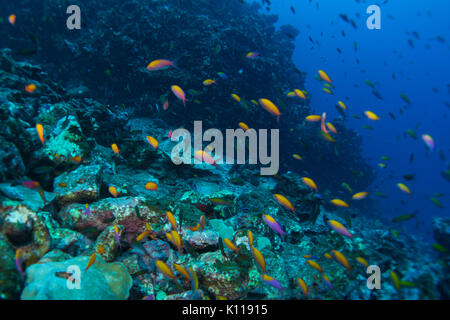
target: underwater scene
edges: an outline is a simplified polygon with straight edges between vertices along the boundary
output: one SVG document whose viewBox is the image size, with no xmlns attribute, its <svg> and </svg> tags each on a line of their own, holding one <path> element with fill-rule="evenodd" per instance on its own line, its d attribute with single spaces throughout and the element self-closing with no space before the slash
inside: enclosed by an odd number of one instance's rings
<svg viewBox="0 0 450 320">
<path fill-rule="evenodd" d="M 450 1 L 341 0 L 0 0 L 0 299 L 11 300 L 448 300 L 450 296 L 450 139 L 449 24 Z"/>
</svg>

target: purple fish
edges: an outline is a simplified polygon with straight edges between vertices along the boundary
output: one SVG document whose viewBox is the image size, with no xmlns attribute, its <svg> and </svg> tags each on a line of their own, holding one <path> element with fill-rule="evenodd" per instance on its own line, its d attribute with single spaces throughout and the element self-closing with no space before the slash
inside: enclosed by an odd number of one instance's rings
<svg viewBox="0 0 450 320">
<path fill-rule="evenodd" d="M 277 221 L 269 215 L 263 214 L 263 216 L 262 216 L 264 221 L 270 228 L 279 233 L 281 237 L 283 237 L 285 233 L 281 228 L 281 227 Z"/>
<path fill-rule="evenodd" d="M 278 289 L 278 290 L 283 291 L 284 289 L 278 281 L 274 278 L 270 276 L 266 275 L 261 275 L 261 279 L 268 284 Z"/>
<path fill-rule="evenodd" d="M 114 229 L 116 241 L 118 242 L 120 249 L 121 247 L 121 245 L 119 237 L 119 231 L 117 225 L 114 225 Z"/>
<path fill-rule="evenodd" d="M 15 264 L 18 271 L 21 275 L 22 276 L 24 276 L 24 273 L 22 267 L 22 260 L 21 251 L 19 248 L 16 252 L 15 259 Z"/>
<path fill-rule="evenodd" d="M 87 217 L 89 217 L 90 213 L 90 209 L 87 203 L 85 206 L 85 212 Z"/>
<path fill-rule="evenodd" d="M 324 273 L 323 278 L 323 279 L 326 285 L 327 285 L 329 289 L 333 289 L 333 287 L 329 278 Z"/>
</svg>

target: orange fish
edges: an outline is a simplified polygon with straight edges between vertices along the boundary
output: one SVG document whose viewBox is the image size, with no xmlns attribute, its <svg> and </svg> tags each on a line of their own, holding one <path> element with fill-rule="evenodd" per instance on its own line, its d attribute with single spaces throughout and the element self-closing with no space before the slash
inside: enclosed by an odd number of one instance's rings
<svg viewBox="0 0 450 320">
<path fill-rule="evenodd" d="M 241 102 L 241 98 L 237 95 L 233 93 L 232 95 L 231 93 L 232 98 L 239 103 Z"/>
<path fill-rule="evenodd" d="M 14 25 L 16 22 L 16 16 L 15 14 L 11 14 L 10 16 L 9 14 L 8 20 L 11 25 Z"/>
<path fill-rule="evenodd" d="M 177 228 L 177 224 L 174 216 L 170 211 L 166 211 L 166 214 L 167 218 L 172 226 L 175 231 Z"/>
<path fill-rule="evenodd" d="M 91 256 L 88 262 L 88 264 L 85 270 L 85 272 L 93 265 L 96 259 L 96 253 L 94 252 Z"/>
<path fill-rule="evenodd" d="M 297 278 L 297 281 L 305 296 L 308 294 L 308 288 L 304 280 L 300 278 Z"/>
<path fill-rule="evenodd" d="M 98 254 L 102 254 L 106 252 L 106 251 L 102 245 L 99 245 L 97 248 L 97 252 Z"/>
<path fill-rule="evenodd" d="M 153 71 L 165 69 L 166 69 L 171 66 L 174 67 L 175 67 L 175 65 L 173 61 L 171 61 L 164 59 L 157 59 L 159 60 L 155 60 L 149 63 L 146 70 Z"/>
<path fill-rule="evenodd" d="M 145 185 L 145 189 L 151 191 L 158 191 L 158 187 L 156 183 L 154 182 L 149 182 Z"/>
<path fill-rule="evenodd" d="M 188 226 L 188 229 L 194 232 L 199 230 L 200 228 L 200 224 L 198 224 L 194 227 L 192 227 Z"/>
<path fill-rule="evenodd" d="M 332 250 L 333 256 L 336 261 L 349 270 L 351 269 L 350 265 L 349 265 L 348 261 L 344 255 L 338 251 L 336 250 Z"/>
<path fill-rule="evenodd" d="M 277 121 L 279 121 L 279 118 L 281 114 L 279 110 L 275 104 L 271 101 L 267 99 L 263 98 L 258 100 L 260 104 L 265 110 L 274 115 L 277 117 Z"/>
<path fill-rule="evenodd" d="M 253 235 L 251 231 L 249 229 L 247 233 L 249 244 L 249 246 L 252 247 L 253 245 Z"/>
<path fill-rule="evenodd" d="M 280 194 L 273 194 L 274 197 L 277 202 L 284 207 L 293 212 L 295 212 L 295 210 L 293 206 L 289 200 L 287 198 Z"/>
<path fill-rule="evenodd" d="M 159 142 L 154 138 L 150 136 L 146 136 L 146 138 L 150 145 L 156 149 L 158 148 L 159 144 Z"/>
<path fill-rule="evenodd" d="M 190 277 L 188 271 L 182 266 L 178 264 L 174 263 L 173 264 L 174 268 L 180 273 L 189 281 L 190 281 Z"/>
<path fill-rule="evenodd" d="M 253 256 L 255 260 L 261 269 L 262 269 L 263 273 L 266 273 L 266 265 L 265 260 L 263 256 L 260 251 L 252 246 L 251 248 Z"/>
<path fill-rule="evenodd" d="M 306 97 L 304 93 L 302 93 L 304 92 L 298 89 L 295 89 L 294 91 L 296 95 L 297 96 L 303 99 L 306 99 Z"/>
<path fill-rule="evenodd" d="M 358 262 L 364 266 L 367 267 L 370 265 L 368 263 L 364 258 L 360 257 L 356 257 L 357 262 Z"/>
<path fill-rule="evenodd" d="M 365 111 L 364 113 L 368 119 L 375 121 L 379 120 L 380 119 L 378 115 L 377 115 L 371 111 Z"/>
<path fill-rule="evenodd" d="M 143 239 L 150 234 L 150 231 L 148 230 L 143 231 L 141 234 L 139 234 L 136 239 L 138 241 L 144 240 Z"/>
<path fill-rule="evenodd" d="M 305 118 L 308 122 L 317 122 L 321 120 L 321 116 L 319 115 L 310 115 Z"/>
<path fill-rule="evenodd" d="M 344 207 L 348 208 L 350 206 L 347 203 L 342 200 L 338 199 L 332 199 L 334 200 L 329 201 L 333 204 L 340 207 Z"/>
<path fill-rule="evenodd" d="M 120 152 L 118 148 L 117 144 L 112 144 L 111 147 L 115 154 L 118 155 L 119 155 L 119 151 Z"/>
<path fill-rule="evenodd" d="M 117 189 L 115 186 L 109 186 L 108 190 L 113 197 L 116 198 L 117 198 L 118 194 Z"/>
<path fill-rule="evenodd" d="M 156 260 L 156 262 L 155 263 L 158 268 L 163 274 L 172 279 L 175 280 L 175 277 L 172 271 L 167 264 L 160 260 Z"/>
<path fill-rule="evenodd" d="M 207 79 L 203 81 L 203 85 L 208 86 L 209 86 L 216 83 L 215 80 L 211 79 Z"/>
<path fill-rule="evenodd" d="M 335 134 L 337 134 L 338 133 L 336 129 L 333 124 L 332 124 L 328 122 L 327 121 L 326 126 L 329 130 Z"/>
<path fill-rule="evenodd" d="M 215 161 L 210 154 L 205 151 L 201 150 L 199 150 L 194 153 L 194 157 L 199 160 L 207 163 L 216 167 L 217 169 L 217 165 Z"/>
<path fill-rule="evenodd" d="M 73 161 L 73 162 L 78 164 L 81 163 L 82 159 L 81 156 L 76 156 L 74 157 L 70 157 L 70 160 Z"/>
<path fill-rule="evenodd" d="M 38 87 L 34 84 L 30 84 L 26 86 L 25 89 L 28 93 L 33 93 L 37 88 Z"/>
<path fill-rule="evenodd" d="M 36 123 L 36 128 L 38 135 L 39 138 L 42 144 L 44 144 L 45 140 L 44 135 L 44 130 L 42 124 L 38 123 L 37 125 Z"/>
<path fill-rule="evenodd" d="M 302 180 L 306 185 L 312 189 L 314 189 L 317 193 L 317 187 L 314 181 L 311 179 L 307 177 L 303 177 Z"/>
<path fill-rule="evenodd" d="M 320 70 L 318 72 L 320 77 L 325 81 L 329 83 L 331 83 L 332 82 L 328 75 L 324 72 L 326 71 Z"/>
<path fill-rule="evenodd" d="M 245 131 L 247 131 L 249 129 L 248 125 L 247 125 L 243 122 L 239 122 L 239 127 L 243 129 Z"/>
<path fill-rule="evenodd" d="M 230 239 L 226 238 L 224 240 L 225 245 L 231 250 L 235 251 L 237 253 L 239 250 L 236 246 Z"/>
<path fill-rule="evenodd" d="M 185 103 L 186 101 L 186 97 L 184 92 L 180 87 L 176 85 L 172 85 L 171 88 L 172 91 L 176 97 L 182 101 L 184 106 L 186 106 Z"/>
<path fill-rule="evenodd" d="M 312 260 L 307 260 L 306 262 L 313 268 L 322 273 L 324 272 L 322 268 L 316 261 Z"/>
<path fill-rule="evenodd" d="M 367 192 L 357 192 L 359 193 L 355 193 L 352 197 L 353 200 L 359 200 L 363 199 L 367 197 L 369 193 Z"/>
<path fill-rule="evenodd" d="M 173 230 L 171 232 L 172 243 L 176 246 L 178 250 L 182 250 L 181 249 L 183 242 L 180 236 L 177 231 Z"/>
<path fill-rule="evenodd" d="M 58 184 L 58 186 L 63 188 L 67 187 L 67 184 L 63 182 L 62 182 Z"/>
</svg>

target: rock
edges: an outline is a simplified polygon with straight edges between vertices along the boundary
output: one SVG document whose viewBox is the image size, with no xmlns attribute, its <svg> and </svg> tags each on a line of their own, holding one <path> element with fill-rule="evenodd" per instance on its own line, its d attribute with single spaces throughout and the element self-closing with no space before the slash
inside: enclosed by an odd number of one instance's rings
<svg viewBox="0 0 450 320">
<path fill-rule="evenodd" d="M 79 204 L 71 204 L 65 207 L 57 213 L 58 220 L 61 222 L 62 226 L 79 231 L 93 239 L 103 230 L 114 223 L 125 227 L 125 240 L 130 241 L 145 229 L 145 222 L 149 222 L 153 230 L 156 231 L 162 228 L 165 217 L 165 211 L 158 207 L 154 207 L 142 197 L 122 197 L 120 198 L 107 198 L 93 203 L 89 205 L 90 211 L 90 215 L 86 217 L 85 205 Z"/>
<path fill-rule="evenodd" d="M 94 264 L 85 272 L 90 256 L 80 256 L 59 262 L 52 262 L 38 263 L 33 265 L 26 270 L 27 278 L 26 285 L 21 295 L 21 300 L 126 300 L 129 295 L 129 291 L 132 285 L 132 279 L 124 265 L 118 262 L 106 263 L 101 257 L 97 256 Z M 80 288 L 68 288 L 68 279 L 56 276 L 56 272 L 67 272 L 69 267 L 74 268 L 79 268 L 80 272 Z"/>
<path fill-rule="evenodd" d="M 0 182 L 8 179 L 22 177 L 25 173 L 25 167 L 20 153 L 18 149 L 15 144 L 10 141 L 5 140 L 1 135 L 0 138 L 0 163 L 2 164 L 0 167 Z"/>
<path fill-rule="evenodd" d="M 101 246 L 105 249 L 105 253 L 99 253 L 98 256 L 101 256 L 105 261 L 110 262 L 114 260 L 119 250 L 119 244 L 116 239 L 115 231 L 113 226 L 109 226 L 101 232 L 97 239 L 95 243 L 94 248 Z M 124 231 L 124 227 L 118 227 L 119 233 L 119 240 Z"/>
<path fill-rule="evenodd" d="M 249 291 L 255 288 L 259 281 L 257 278 L 259 277 L 256 267 L 254 265 L 250 252 L 243 247 L 241 247 L 239 255 L 227 260 L 222 255 L 220 251 L 208 252 L 201 255 L 198 262 L 193 265 L 193 269 L 197 273 L 201 287 L 206 289 L 212 294 L 216 296 L 222 296 L 228 299 L 237 299 L 244 298 Z"/>
<path fill-rule="evenodd" d="M 0 299 L 18 299 L 20 295 L 21 286 L 22 280 L 18 271 L 15 265 L 15 251 L 11 244 L 7 240 L 1 233 L 0 235 L 0 256 L 2 257 L 2 261 L 0 264 Z"/>
<path fill-rule="evenodd" d="M 19 201 L 24 205 L 36 212 L 43 209 L 45 205 L 38 191 L 33 189 L 30 189 L 22 185 L 13 185 L 9 183 L 0 183 L 0 192 L 10 199 L 14 200 Z M 55 198 L 56 194 L 52 192 L 48 192 L 44 191 L 44 195 L 47 202 L 47 204 L 52 202 Z"/>
<path fill-rule="evenodd" d="M 86 166 L 82 165 L 73 171 L 64 173 L 57 177 L 54 182 L 54 191 L 59 194 L 58 199 L 59 206 L 66 206 L 72 203 L 89 203 L 99 199 L 102 171 L 102 167 L 99 165 L 94 165 Z M 65 183 L 67 187 L 61 187 L 59 183 Z"/>
<path fill-rule="evenodd" d="M 210 226 L 211 224 L 212 229 L 216 231 L 222 239 L 229 238 L 227 239 L 232 239 L 234 235 L 234 231 L 233 228 L 225 224 L 224 220 L 218 219 L 213 219 L 209 220 L 209 222 Z"/>
<path fill-rule="evenodd" d="M 192 246 L 194 250 L 202 252 L 203 251 L 213 251 L 217 250 L 218 246 L 218 242 L 219 234 L 211 230 L 197 231 L 193 232 L 187 229 L 182 234 L 184 241 L 188 241 L 191 246 Z"/>
<path fill-rule="evenodd" d="M 433 220 L 433 229 L 434 237 L 438 243 L 442 245 L 446 248 L 450 250 L 450 218 L 444 217 L 435 217 Z"/>
<path fill-rule="evenodd" d="M 73 256 L 76 256 L 88 250 L 92 247 L 92 241 L 80 233 L 66 228 L 55 228 L 50 234 L 52 241 L 52 248 L 61 250 Z"/>
<path fill-rule="evenodd" d="M 26 267 L 34 263 L 46 253 L 50 248 L 50 237 L 48 229 L 43 219 L 35 212 L 17 202 L 11 201 L 5 201 L 0 208 L 0 221 L 4 221 L 0 227 L 0 231 L 14 247 L 20 248 L 22 252 L 22 259 Z"/>
<path fill-rule="evenodd" d="M 42 152 L 50 158 L 55 160 L 55 154 L 63 157 L 69 161 L 73 157 L 80 156 L 83 160 L 89 155 L 90 149 L 84 137 L 80 126 L 75 116 L 69 115 L 62 118 L 57 122 L 55 129 L 51 132 L 50 137 L 45 143 Z"/>
</svg>

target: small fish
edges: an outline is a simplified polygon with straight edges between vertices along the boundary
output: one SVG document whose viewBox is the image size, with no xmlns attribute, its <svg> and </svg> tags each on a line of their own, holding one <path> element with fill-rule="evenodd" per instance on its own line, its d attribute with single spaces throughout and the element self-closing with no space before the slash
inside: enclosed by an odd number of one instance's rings
<svg viewBox="0 0 450 320">
<path fill-rule="evenodd" d="M 57 185 L 62 188 L 66 188 L 67 187 L 67 183 L 62 182 Z"/>
<path fill-rule="evenodd" d="M 166 211 L 166 215 L 168 220 L 172 226 L 173 229 L 176 230 L 177 230 L 177 224 L 174 216 L 170 211 Z"/>
<path fill-rule="evenodd" d="M 356 257 L 357 262 L 366 267 L 366 269 L 369 265 L 368 263 L 364 258 L 360 257 Z"/>
<path fill-rule="evenodd" d="M 109 186 L 108 190 L 113 197 L 116 198 L 117 198 L 118 194 L 117 189 L 116 187 L 111 185 L 112 186 Z"/>
<path fill-rule="evenodd" d="M 328 220 L 328 223 L 331 228 L 338 233 L 349 238 L 352 238 L 352 234 L 340 223 L 338 221 L 332 220 Z"/>
<path fill-rule="evenodd" d="M 171 89 L 175 96 L 183 102 L 184 107 L 186 107 L 186 97 L 184 92 L 180 87 L 176 85 L 172 85 L 171 88 Z"/>
<path fill-rule="evenodd" d="M 344 182 L 340 185 L 347 189 L 350 193 L 354 193 L 353 192 L 349 185 L 345 182 Z"/>
<path fill-rule="evenodd" d="M 285 233 L 282 229 L 278 222 L 272 217 L 266 214 L 263 214 L 262 216 L 265 223 L 273 230 L 279 233 L 281 237 L 282 239 Z"/>
<path fill-rule="evenodd" d="M 430 150 L 434 150 L 434 146 L 435 146 L 433 138 L 429 135 L 427 134 L 423 134 L 422 137 L 423 140 L 427 146 Z"/>
<path fill-rule="evenodd" d="M 298 160 L 303 160 L 302 157 L 297 154 L 293 154 L 293 158 L 294 158 Z"/>
<path fill-rule="evenodd" d="M 174 263 L 173 264 L 174 268 L 180 273 L 189 281 L 191 280 L 190 277 L 190 276 L 187 270 L 182 266 L 178 264 Z"/>
<path fill-rule="evenodd" d="M 345 201 L 338 199 L 332 199 L 330 202 L 335 205 L 340 207 L 344 207 L 348 208 L 349 206 Z"/>
<path fill-rule="evenodd" d="M 207 79 L 203 81 L 203 85 L 208 86 L 209 86 L 216 83 L 215 80 L 211 79 Z"/>
<path fill-rule="evenodd" d="M 115 224 L 114 227 L 115 238 L 117 242 L 118 243 L 120 248 L 121 248 L 121 244 L 120 240 L 119 231 L 117 224 Z"/>
<path fill-rule="evenodd" d="M 319 115 L 310 115 L 305 118 L 305 119 L 310 122 L 317 122 L 321 120 L 321 116 Z"/>
<path fill-rule="evenodd" d="M 155 263 L 158 269 L 166 276 L 170 278 L 175 281 L 176 281 L 175 275 L 174 275 L 172 271 L 167 264 L 160 260 L 156 260 Z"/>
<path fill-rule="evenodd" d="M 8 16 L 8 22 L 12 25 L 14 25 L 16 22 L 16 15 L 14 14 L 12 14 Z"/>
<path fill-rule="evenodd" d="M 299 286 L 306 297 L 308 294 L 308 288 L 305 281 L 301 278 L 297 278 L 297 282 L 299 285 Z"/>
<path fill-rule="evenodd" d="M 223 240 L 225 245 L 231 250 L 232 250 L 237 253 L 239 250 L 236 246 L 230 239 L 226 238 Z"/>
<path fill-rule="evenodd" d="M 321 70 L 319 70 L 318 73 L 321 79 L 329 83 L 331 83 L 332 82 L 330 78 L 326 73 L 325 71 Z"/>
<path fill-rule="evenodd" d="M 222 72 L 218 72 L 217 75 L 220 75 L 218 76 L 225 80 L 229 79 L 228 78 L 226 74 Z"/>
<path fill-rule="evenodd" d="M 394 284 L 395 289 L 398 291 L 400 290 L 400 280 L 397 274 L 393 271 L 391 271 L 390 275 L 392 280 Z"/>
<path fill-rule="evenodd" d="M 278 122 L 281 114 L 277 106 L 271 101 L 267 99 L 263 98 L 258 100 L 260 104 L 265 110 L 274 115 L 277 117 L 277 120 Z"/>
<path fill-rule="evenodd" d="M 251 231 L 249 229 L 247 232 L 248 240 L 250 248 L 254 247 L 253 246 L 253 235 Z"/>
<path fill-rule="evenodd" d="M 329 289 L 332 289 L 333 287 L 329 278 L 327 275 L 323 274 L 322 277 L 322 278 L 327 286 L 328 286 Z"/>
<path fill-rule="evenodd" d="M 96 259 L 96 255 L 97 256 L 95 252 L 91 255 L 91 256 L 88 262 L 88 264 L 86 268 L 85 267 L 85 272 L 93 265 Z"/>
<path fill-rule="evenodd" d="M 243 129 L 245 131 L 247 131 L 249 129 L 248 125 L 243 122 L 239 122 L 239 127 Z"/>
<path fill-rule="evenodd" d="M 169 106 L 169 102 L 168 99 L 166 99 L 163 105 L 163 110 L 167 110 Z"/>
<path fill-rule="evenodd" d="M 147 66 L 147 70 L 152 71 L 161 70 L 169 68 L 170 66 L 175 67 L 175 63 L 172 61 L 171 61 L 164 59 L 160 59 L 150 62 Z"/>
<path fill-rule="evenodd" d="M 365 199 L 368 195 L 370 193 L 366 192 L 357 192 L 359 193 L 355 193 L 352 197 L 353 200 L 360 200 Z"/>
<path fill-rule="evenodd" d="M 73 274 L 71 272 L 59 271 L 60 272 L 55 272 L 54 275 L 59 278 L 65 279 L 69 279 L 71 278 Z"/>
<path fill-rule="evenodd" d="M 282 291 L 284 290 L 279 282 L 274 278 L 268 275 L 264 274 L 260 276 L 263 281 L 272 286 L 280 291 Z"/>
<path fill-rule="evenodd" d="M 197 275 L 192 267 L 192 266 L 188 268 L 189 276 L 190 274 L 191 284 L 191 288 L 194 293 L 199 287 L 199 281 Z"/>
<path fill-rule="evenodd" d="M 371 111 L 365 111 L 364 113 L 368 119 L 375 121 L 379 120 L 380 119 L 378 115 L 377 115 Z"/>
<path fill-rule="evenodd" d="M 317 193 L 317 186 L 313 180 L 307 177 L 303 177 L 302 180 L 304 184 L 305 182 L 305 186 L 306 185 L 310 188 L 316 191 Z"/>
<path fill-rule="evenodd" d="M 88 204 L 85 204 L 85 211 L 86 217 L 89 217 L 90 213 L 90 209 Z"/>
<path fill-rule="evenodd" d="M 15 264 L 16 268 L 22 277 L 23 275 L 24 277 L 24 273 L 22 267 L 22 250 L 19 248 L 18 248 L 15 253 Z"/>
<path fill-rule="evenodd" d="M 324 272 L 322 268 L 316 261 L 312 260 L 306 260 L 306 263 L 312 267 L 313 268 L 322 273 Z"/>
<path fill-rule="evenodd" d="M 111 145 L 111 147 L 113 151 L 116 155 L 117 156 L 118 156 L 120 152 L 118 147 L 117 144 L 115 144 L 115 143 Z"/>
<path fill-rule="evenodd" d="M 275 199 L 280 205 L 289 210 L 293 212 L 295 212 L 295 210 L 292 204 L 287 198 L 280 194 L 273 194 L 273 195 Z"/>
<path fill-rule="evenodd" d="M 148 182 L 147 184 L 146 182 L 145 188 L 146 190 L 153 191 L 158 191 L 158 187 L 156 183 L 154 182 Z"/>
<path fill-rule="evenodd" d="M 414 214 L 405 214 L 397 216 L 392 219 L 392 222 L 397 223 L 406 221 L 416 217 L 416 213 L 412 213 Z"/>
<path fill-rule="evenodd" d="M 252 246 L 251 248 L 252 252 L 252 254 L 259 267 L 260 267 L 263 273 L 267 272 L 266 271 L 266 263 L 264 258 L 260 251 Z"/>
<path fill-rule="evenodd" d="M 39 138 L 42 144 L 46 143 L 45 142 L 44 134 L 44 130 L 42 124 L 38 123 L 37 125 L 36 123 L 36 128 L 38 135 Z"/>
<path fill-rule="evenodd" d="M 402 191 L 408 194 L 411 194 L 411 192 L 409 188 L 404 184 L 402 183 L 397 183 L 397 187 Z"/>
<path fill-rule="evenodd" d="M 249 52 L 248 54 L 247 52 L 246 58 L 251 59 L 255 59 L 259 57 L 259 53 L 257 52 Z"/>
<path fill-rule="evenodd" d="M 37 88 L 38 87 L 34 84 L 29 84 L 25 87 L 25 91 L 29 93 L 33 93 Z"/>
<path fill-rule="evenodd" d="M 332 250 L 331 252 L 332 252 L 334 259 L 348 270 L 352 269 L 351 268 L 349 264 L 347 259 L 346 258 L 343 254 L 336 250 Z"/>
<path fill-rule="evenodd" d="M 159 145 L 159 144 L 158 140 L 153 137 L 149 136 L 146 136 L 146 138 L 148 142 L 153 148 L 157 149 Z"/>
<path fill-rule="evenodd" d="M 231 97 L 236 101 L 239 103 L 241 102 L 241 98 L 237 95 L 233 93 L 232 95 L 231 93 Z"/>
<path fill-rule="evenodd" d="M 217 169 L 217 165 L 215 161 L 210 154 L 205 151 L 201 150 L 199 150 L 194 153 L 194 157 L 198 160 L 205 162 L 216 167 Z"/>
<path fill-rule="evenodd" d="M 449 252 L 447 248 L 446 248 L 442 245 L 437 243 L 433 243 L 435 244 L 432 244 L 432 248 L 439 252 L 443 253 L 447 253 Z"/>
</svg>

